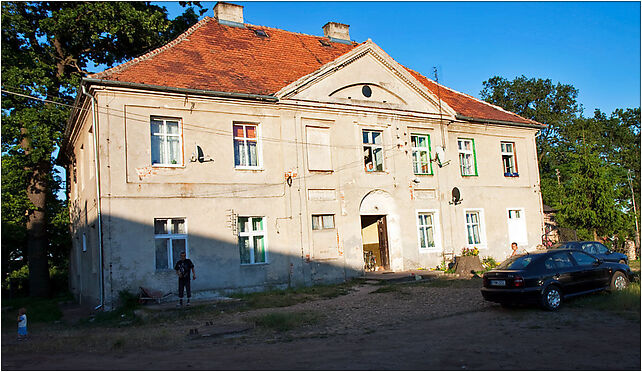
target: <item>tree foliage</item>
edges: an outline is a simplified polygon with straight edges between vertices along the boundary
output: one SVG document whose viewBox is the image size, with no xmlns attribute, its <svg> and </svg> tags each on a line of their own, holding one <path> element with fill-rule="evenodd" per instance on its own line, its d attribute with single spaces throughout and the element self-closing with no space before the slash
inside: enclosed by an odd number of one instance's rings
<svg viewBox="0 0 642 372">
<path fill-rule="evenodd" d="M 66 203 L 55 196 L 62 183 L 55 172 L 53 153 L 61 144 L 65 124 L 81 78 L 99 65 L 111 66 L 142 54 L 151 49 L 163 45 L 195 23 L 204 11 L 197 2 L 182 2 L 182 6 L 189 6 L 182 15 L 173 20 L 169 20 L 166 9 L 147 2 L 2 2 L 2 210 L 3 276 L 9 268 L 4 259 L 28 258 L 32 294 L 46 295 L 48 288 L 48 261 L 51 256 L 68 250 Z M 198 16 L 193 5 L 201 9 Z"/>
<path fill-rule="evenodd" d="M 549 79 L 538 79 L 521 76 L 510 81 L 502 77 L 495 76 L 484 82 L 481 95 L 484 100 L 546 125 L 537 138 L 537 144 L 543 202 L 560 211 L 556 216 L 561 226 L 576 229 L 580 237 L 588 239 L 616 235 L 630 237 L 635 236 L 633 196 L 638 207 L 640 200 L 640 108 L 617 109 L 609 116 L 599 110 L 595 111 L 593 117 L 583 117 L 581 107 L 577 102 L 578 90 L 568 84 L 554 83 Z M 628 180 L 629 169 L 634 191 L 632 195 Z"/>
</svg>

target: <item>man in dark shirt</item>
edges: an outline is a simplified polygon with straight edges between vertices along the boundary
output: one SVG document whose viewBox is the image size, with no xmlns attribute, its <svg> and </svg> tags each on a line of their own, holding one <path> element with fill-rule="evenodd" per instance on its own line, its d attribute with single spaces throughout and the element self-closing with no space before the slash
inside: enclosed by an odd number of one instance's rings
<svg viewBox="0 0 642 372">
<path fill-rule="evenodd" d="M 186 289 L 187 295 L 187 301 L 186 305 L 189 306 L 190 304 L 191 293 L 190 276 L 190 268 L 192 272 L 192 279 L 196 279 L 194 265 L 191 260 L 186 258 L 186 253 L 181 251 L 180 256 L 180 260 L 176 263 L 174 268 L 178 276 L 178 282 L 179 290 L 178 288 L 179 300 L 177 306 L 183 306 L 183 297 L 184 289 Z"/>
</svg>

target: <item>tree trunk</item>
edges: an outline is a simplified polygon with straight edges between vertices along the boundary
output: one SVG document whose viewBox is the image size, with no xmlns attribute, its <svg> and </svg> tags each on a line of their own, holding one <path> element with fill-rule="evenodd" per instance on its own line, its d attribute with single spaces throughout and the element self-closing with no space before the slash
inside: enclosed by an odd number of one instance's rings
<svg viewBox="0 0 642 372">
<path fill-rule="evenodd" d="M 48 258 L 47 254 L 48 240 L 46 228 L 46 210 L 47 182 L 49 162 L 40 162 L 34 167 L 25 167 L 30 172 L 28 186 L 26 191 L 29 199 L 33 206 L 31 209 L 26 211 L 27 215 L 27 221 L 26 225 L 27 235 L 27 251 L 29 271 L 29 295 L 33 297 L 47 297 L 50 293 L 50 280 L 48 266 Z M 21 127 L 22 137 L 21 146 L 27 155 L 31 152 L 31 144 L 27 137 L 27 130 Z"/>
</svg>

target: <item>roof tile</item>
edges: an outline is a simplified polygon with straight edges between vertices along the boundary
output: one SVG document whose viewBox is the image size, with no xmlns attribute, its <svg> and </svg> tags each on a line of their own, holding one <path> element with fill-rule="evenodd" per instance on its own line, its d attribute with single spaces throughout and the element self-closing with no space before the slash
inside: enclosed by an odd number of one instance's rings
<svg viewBox="0 0 642 372">
<path fill-rule="evenodd" d="M 352 50 L 358 43 L 347 44 L 332 42 L 324 46 L 320 41 L 328 38 L 297 33 L 261 26 L 248 25 L 244 28 L 219 24 L 215 18 L 206 17 L 173 41 L 140 57 L 89 77 L 93 78 L 172 87 L 264 95 L 272 95 L 284 87 Z M 437 84 L 413 70 L 406 69 L 419 81 L 461 115 L 470 117 L 530 124 L 540 124 L 472 97 Z M 262 37 L 255 34 L 254 29 L 265 31 L 269 37 Z"/>
</svg>

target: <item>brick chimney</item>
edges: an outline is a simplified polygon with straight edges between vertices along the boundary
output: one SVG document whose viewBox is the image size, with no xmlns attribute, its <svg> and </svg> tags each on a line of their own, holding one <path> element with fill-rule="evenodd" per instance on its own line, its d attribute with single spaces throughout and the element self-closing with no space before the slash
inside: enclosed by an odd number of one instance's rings
<svg viewBox="0 0 642 372">
<path fill-rule="evenodd" d="M 329 38 L 334 41 L 339 41 L 350 42 L 349 31 L 349 25 L 333 22 L 328 22 L 323 26 L 324 36 Z"/>
<path fill-rule="evenodd" d="M 214 8 L 214 16 L 220 23 L 235 26 L 243 26 L 244 22 L 243 17 L 243 6 L 224 2 L 217 2 Z"/>
</svg>

